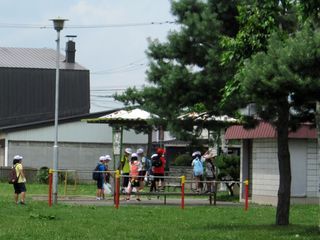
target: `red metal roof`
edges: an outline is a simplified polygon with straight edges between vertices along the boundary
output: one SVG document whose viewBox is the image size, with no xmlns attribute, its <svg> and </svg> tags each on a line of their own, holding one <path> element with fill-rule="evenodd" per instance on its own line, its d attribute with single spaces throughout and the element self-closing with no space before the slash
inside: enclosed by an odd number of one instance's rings
<svg viewBox="0 0 320 240">
<path fill-rule="evenodd" d="M 276 138 L 277 134 L 275 129 L 271 124 L 264 122 L 260 122 L 260 124 L 253 129 L 246 129 L 241 125 L 234 125 L 228 128 L 225 135 L 225 139 L 247 139 L 268 138 Z M 305 124 L 300 127 L 297 131 L 289 133 L 289 138 L 317 139 L 317 133 L 316 128 L 312 127 L 309 125 Z"/>
</svg>

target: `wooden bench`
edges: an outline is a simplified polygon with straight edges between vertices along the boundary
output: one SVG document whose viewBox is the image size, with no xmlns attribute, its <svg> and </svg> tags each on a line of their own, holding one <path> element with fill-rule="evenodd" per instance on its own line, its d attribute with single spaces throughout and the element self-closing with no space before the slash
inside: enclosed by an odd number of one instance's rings
<svg viewBox="0 0 320 240">
<path fill-rule="evenodd" d="M 181 184 L 167 184 L 166 183 L 165 188 L 169 193 L 171 188 L 172 189 L 174 193 L 176 190 L 176 189 L 180 189 L 181 191 Z"/>
<path fill-rule="evenodd" d="M 181 198 L 181 192 L 163 192 L 159 191 L 161 192 L 142 192 L 136 193 L 138 192 L 132 192 L 131 195 L 135 195 L 139 194 L 141 196 L 157 196 L 158 198 L 161 196 L 165 197 L 164 198 L 164 205 L 166 205 L 166 197 L 169 196 L 180 196 Z M 216 204 L 216 192 L 204 193 L 186 192 L 185 191 L 184 196 L 208 196 L 209 198 L 209 204 L 212 205 L 212 201 L 215 206 Z M 125 193 L 121 193 L 121 195 L 126 195 Z"/>
</svg>

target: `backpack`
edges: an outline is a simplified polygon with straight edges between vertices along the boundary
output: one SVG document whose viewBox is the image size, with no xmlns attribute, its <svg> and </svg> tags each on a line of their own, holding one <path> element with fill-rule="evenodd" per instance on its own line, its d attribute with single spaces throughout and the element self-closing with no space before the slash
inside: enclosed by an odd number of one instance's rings
<svg viewBox="0 0 320 240">
<path fill-rule="evenodd" d="M 193 167 L 194 174 L 195 176 L 199 176 L 203 175 L 203 166 L 202 161 L 198 158 L 196 158 L 194 164 L 194 169 Z"/>
<path fill-rule="evenodd" d="M 101 178 L 101 174 L 102 173 L 98 172 L 99 166 L 99 164 L 98 164 L 93 171 L 92 175 L 92 179 L 97 181 L 98 180 Z"/>
<path fill-rule="evenodd" d="M 150 171 L 150 170 L 152 167 L 152 163 L 150 159 L 146 158 L 145 159 L 145 169 L 146 171 Z"/>
<path fill-rule="evenodd" d="M 152 160 L 152 166 L 157 167 L 161 167 L 162 166 L 162 162 L 159 156 L 155 158 Z"/>
<path fill-rule="evenodd" d="M 8 177 L 8 182 L 9 184 L 13 184 L 17 182 L 20 175 L 19 173 L 19 176 L 17 176 L 16 171 L 15 165 L 11 170 Z"/>
</svg>

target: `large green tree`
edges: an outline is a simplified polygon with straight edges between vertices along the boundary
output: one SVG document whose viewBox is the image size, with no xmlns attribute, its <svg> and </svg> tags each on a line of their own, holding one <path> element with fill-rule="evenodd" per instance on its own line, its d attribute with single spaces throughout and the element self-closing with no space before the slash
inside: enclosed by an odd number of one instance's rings
<svg viewBox="0 0 320 240">
<path fill-rule="evenodd" d="M 257 115 L 275 126 L 277 133 L 279 173 L 280 177 L 276 218 L 276 225 L 288 225 L 289 221 L 291 178 L 291 171 L 288 141 L 288 131 L 296 129 L 301 122 L 308 121 L 314 121 L 315 100 L 319 99 L 320 76 L 318 67 L 319 61 L 319 35 L 317 30 L 319 13 L 315 14 L 320 5 L 316 2 L 296 1 L 272 1 L 261 4 L 257 3 L 252 7 L 253 13 L 248 15 L 245 11 L 240 13 L 240 30 L 236 38 L 232 39 L 227 43 L 235 47 L 232 56 L 243 60 L 234 79 L 227 84 L 226 90 L 227 96 L 238 96 L 246 102 L 255 102 L 257 109 Z M 260 51 L 253 51 L 248 58 L 242 58 L 248 51 L 247 46 L 253 46 L 248 50 L 261 47 Z M 259 35 L 251 34 L 260 29 L 255 26 L 258 21 L 263 28 L 258 31 Z M 265 16 L 264 20 L 257 21 L 260 16 Z M 256 40 L 262 36 L 261 41 Z M 245 5 L 240 9 L 246 9 Z"/>
<path fill-rule="evenodd" d="M 287 225 L 289 221 L 291 177 L 290 157 L 288 143 L 288 130 L 296 128 L 299 122 L 304 121 L 314 121 L 314 114 L 315 100 L 320 98 L 320 71 L 319 67 L 320 59 L 320 31 L 305 30 L 297 33 L 284 41 L 277 35 L 272 36 L 269 43 L 267 52 L 257 54 L 248 61 L 245 64 L 237 76 L 238 80 L 241 82 L 242 92 L 248 101 L 255 102 L 257 106 L 259 116 L 271 123 L 275 126 L 277 132 L 278 160 L 280 179 L 278 194 L 278 203 L 277 208 L 276 223 L 280 225 Z"/>
<path fill-rule="evenodd" d="M 186 122 L 186 124 L 177 121 L 177 117 L 185 112 L 196 111 L 211 111 L 216 113 L 220 111 L 218 105 L 223 95 L 222 89 L 224 88 L 225 82 L 233 76 L 235 72 L 235 64 L 223 65 L 221 60 L 224 50 L 220 42 L 222 36 L 235 37 L 238 31 L 236 1 L 213 1 L 183 0 L 183 1 L 172 1 L 172 14 L 176 16 L 176 20 L 180 27 L 178 31 L 171 32 L 168 36 L 168 41 L 163 43 L 156 40 L 150 42 L 147 54 L 150 60 L 150 66 L 147 73 L 149 86 L 140 91 L 134 88 L 127 89 L 126 93 L 116 98 L 127 104 L 138 104 L 161 117 L 165 118 L 171 130 L 178 133 L 182 128 L 191 132 L 193 129 L 193 125 Z"/>
<path fill-rule="evenodd" d="M 169 34 L 167 42 L 161 43 L 156 40 L 151 42 L 147 54 L 150 59 L 150 67 L 147 73 L 151 86 L 145 88 L 141 91 L 129 88 L 125 94 L 116 98 L 128 104 L 138 104 L 164 118 L 176 129 L 181 127 L 193 129 L 192 123 L 185 126 L 176 121 L 177 116 L 184 112 L 199 108 L 216 113 L 229 113 L 252 102 L 256 104 L 259 117 L 270 122 L 276 127 L 278 135 L 278 156 L 280 180 L 278 195 L 278 204 L 276 218 L 276 225 L 289 225 L 291 176 L 290 159 L 288 144 L 288 131 L 302 121 L 314 119 L 313 108 L 313 102 L 319 98 L 319 73 L 317 67 L 319 63 L 319 52 L 317 26 L 319 15 L 319 1 L 296 1 L 290 0 L 268 1 L 249 0 L 235 1 L 209 0 L 205 1 L 195 0 L 181 0 L 172 2 L 172 12 L 181 26 L 179 30 Z M 305 30 L 301 31 L 304 25 L 308 25 Z"/>
</svg>

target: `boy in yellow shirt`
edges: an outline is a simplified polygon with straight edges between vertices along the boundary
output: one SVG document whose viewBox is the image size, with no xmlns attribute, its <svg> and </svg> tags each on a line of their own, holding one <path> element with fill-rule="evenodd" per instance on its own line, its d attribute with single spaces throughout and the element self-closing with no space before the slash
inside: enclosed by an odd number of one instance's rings
<svg viewBox="0 0 320 240">
<path fill-rule="evenodd" d="M 13 159 L 13 164 L 16 171 L 16 174 L 18 178 L 18 180 L 17 182 L 13 184 L 15 193 L 14 198 L 16 204 L 18 204 L 19 194 L 20 196 L 20 204 L 25 205 L 26 187 L 25 185 L 26 181 L 26 180 L 23 168 L 22 161 L 23 157 L 19 155 L 15 155 Z"/>
</svg>

